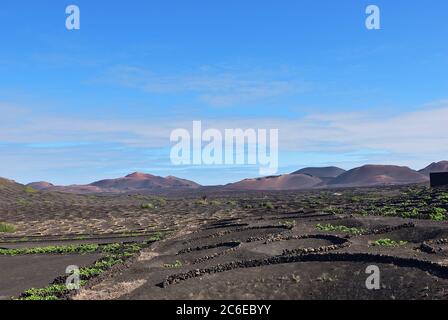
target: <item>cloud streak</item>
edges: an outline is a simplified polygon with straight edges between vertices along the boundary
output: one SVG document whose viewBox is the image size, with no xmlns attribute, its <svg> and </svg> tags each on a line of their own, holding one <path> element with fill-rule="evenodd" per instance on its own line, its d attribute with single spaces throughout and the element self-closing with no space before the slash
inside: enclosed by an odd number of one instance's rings
<svg viewBox="0 0 448 320">
<path fill-rule="evenodd" d="M 210 67 L 204 67 L 189 73 L 181 73 L 173 75 L 160 74 L 144 68 L 123 65 L 110 68 L 105 75 L 89 82 L 91 83 L 117 85 L 124 87 L 140 90 L 147 93 L 163 95 L 182 94 L 193 94 L 197 100 L 214 107 L 224 107 L 259 101 L 270 98 L 303 93 L 311 89 L 311 84 L 299 79 L 296 73 L 284 69 L 275 71 L 258 70 L 240 71 Z"/>
<path fill-rule="evenodd" d="M 150 121 L 145 120 L 99 119 L 50 116 L 36 114 L 23 108 L 0 104 L 0 112 L 5 115 L 0 120 L 0 141 L 11 143 L 45 143 L 67 141 L 116 143 L 135 147 L 168 147 L 171 130 L 178 128 L 191 129 L 192 120 L 201 120 L 206 128 L 215 128 L 221 130 L 228 128 L 273 128 L 280 129 L 280 146 L 286 150 L 295 151 L 328 151 L 341 152 L 359 149 L 378 149 L 401 153 L 440 153 L 448 151 L 448 134 L 446 128 L 446 119 L 448 119 L 448 101 L 443 101 L 418 110 L 393 116 L 383 117 L 367 113 L 348 113 L 314 114 L 300 118 L 276 119 L 255 118 L 251 119 L 177 119 L 161 118 Z"/>
<path fill-rule="evenodd" d="M 318 153 L 329 159 L 328 163 L 336 164 L 332 159 L 351 159 L 353 154 L 359 154 L 363 160 L 372 163 L 379 162 L 408 165 L 418 168 L 432 161 L 446 159 L 448 155 L 448 134 L 446 128 L 446 119 L 448 119 L 448 101 L 441 101 L 424 106 L 418 110 L 393 116 L 381 116 L 364 113 L 348 113 L 314 114 L 300 118 L 282 119 L 189 119 L 175 120 L 167 118 L 154 119 L 150 122 L 137 120 L 71 118 L 60 116 L 36 114 L 24 108 L 0 104 L 0 113 L 8 115 L 0 119 L 0 146 L 2 157 L 3 175 L 10 176 L 4 171 L 14 167 L 17 172 L 28 172 L 31 168 L 45 171 L 76 167 L 81 171 L 80 165 L 85 164 L 92 168 L 119 170 L 123 168 L 169 166 L 170 132 L 178 127 L 191 130 L 192 120 L 202 120 L 203 129 L 214 128 L 221 130 L 228 128 L 254 128 L 279 129 L 280 163 L 282 165 L 282 153 L 295 156 L 284 160 L 290 168 L 296 158 L 299 165 L 318 165 L 314 163 L 305 163 L 306 159 L 318 159 Z M 184 177 L 188 177 L 187 170 Z"/>
</svg>

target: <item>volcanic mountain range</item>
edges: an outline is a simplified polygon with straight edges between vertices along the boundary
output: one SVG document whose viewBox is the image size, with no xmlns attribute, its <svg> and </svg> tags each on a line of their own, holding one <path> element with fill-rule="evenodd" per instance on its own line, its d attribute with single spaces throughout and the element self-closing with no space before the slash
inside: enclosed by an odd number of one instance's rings
<svg viewBox="0 0 448 320">
<path fill-rule="evenodd" d="M 387 165 L 367 165 L 346 171 L 340 168 L 332 167 L 305 168 L 289 174 L 244 180 L 215 188 L 221 188 L 225 190 L 301 190 L 319 188 L 357 187 L 425 183 L 429 181 L 429 173 L 434 172 L 443 172 L 448 171 L 448 160 L 431 164 L 418 172 L 407 167 Z M 104 180 L 99 181 L 86 185 L 56 186 L 47 182 L 36 182 L 26 185 L 38 190 L 57 191 L 62 192 L 83 194 L 106 193 L 125 193 L 188 190 L 206 188 L 192 181 L 171 176 L 163 177 L 136 172 L 121 178 Z"/>
<path fill-rule="evenodd" d="M 34 182 L 27 185 L 37 190 L 45 190 L 84 194 L 93 193 L 128 193 L 142 191 L 157 191 L 169 189 L 171 190 L 192 189 L 196 189 L 201 187 L 200 185 L 194 182 L 171 176 L 165 178 L 149 174 L 136 172 L 121 178 L 102 180 L 86 185 L 56 186 L 47 182 Z"/>
</svg>

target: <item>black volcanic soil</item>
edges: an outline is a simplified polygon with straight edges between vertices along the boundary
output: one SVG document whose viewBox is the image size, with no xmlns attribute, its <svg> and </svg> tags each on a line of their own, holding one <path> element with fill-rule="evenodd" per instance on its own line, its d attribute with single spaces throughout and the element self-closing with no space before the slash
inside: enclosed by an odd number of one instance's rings
<svg viewBox="0 0 448 320">
<path fill-rule="evenodd" d="M 175 286 L 164 289 L 155 290 L 148 285 L 142 286 L 134 292 L 123 297 L 125 299 L 165 299 L 169 298 L 184 299 L 247 299 L 251 300 L 278 299 L 290 300 L 305 299 L 324 299 L 329 300 L 346 299 L 425 299 L 429 297 L 441 299 L 447 298 L 448 283 L 415 268 L 397 268 L 393 265 L 387 264 L 377 264 L 382 272 L 382 279 L 384 286 L 381 290 L 375 291 L 367 290 L 365 284 L 366 278 L 365 271 L 367 264 L 363 262 L 306 262 L 266 266 L 252 270 L 240 269 L 199 278 L 187 280 Z"/>
<path fill-rule="evenodd" d="M 241 230 L 229 228 L 219 236 L 206 230 L 157 243 L 142 253 L 140 259 L 124 272 L 88 290 L 82 291 L 78 297 L 83 299 L 108 296 L 105 292 L 116 282 L 124 284 L 139 283 L 139 287 L 119 296 L 120 299 L 445 299 L 448 288 L 448 272 L 443 255 L 437 254 L 430 255 L 419 250 L 417 245 L 428 239 L 444 235 L 448 228 L 447 223 L 440 223 L 441 233 L 434 233 L 434 223 L 429 221 L 416 221 L 410 224 L 408 220 L 397 218 L 365 218 L 361 217 L 336 219 L 332 217 L 326 222 L 344 222 L 366 227 L 364 235 L 349 235 L 338 232 L 320 232 L 315 229 L 316 223 L 313 219 L 296 220 L 296 226 L 276 233 L 260 233 L 251 238 L 241 237 Z M 366 289 L 366 268 L 372 265 L 379 266 L 381 273 L 381 290 L 373 291 Z M 400 240 L 400 235 L 415 242 L 391 248 L 372 246 L 370 242 L 375 239 L 388 238 Z M 274 231 L 269 224 L 253 218 L 243 220 L 254 228 L 264 225 L 267 230 Z M 199 238 L 203 240 L 211 238 L 222 245 L 196 246 Z M 231 240 L 240 245 L 226 245 L 222 243 Z M 414 235 L 422 233 L 418 240 Z M 181 263 L 174 267 L 176 261 Z"/>
<path fill-rule="evenodd" d="M 17 233 L 0 235 L 0 247 L 26 247 L 39 245 L 77 243 L 104 243 L 148 240 L 155 231 L 171 230 L 168 237 L 141 251 L 138 258 L 90 283 L 76 295 L 74 299 L 358 299 L 446 299 L 448 291 L 448 221 L 433 221 L 430 217 L 448 220 L 448 191 L 416 185 L 410 186 L 279 192 L 212 192 L 194 191 L 155 197 L 146 195 L 90 196 L 71 195 L 48 192 L 26 193 L 18 189 L 0 193 L 1 221 L 17 225 Z M 58 271 L 71 257 L 58 255 L 42 258 L 32 255 L 20 257 L 0 256 L 0 269 L 7 270 L 0 285 L 16 289 L 0 294 L 7 296 L 30 287 L 43 286 L 64 273 Z M 366 288 L 366 268 L 372 265 L 378 266 L 381 273 L 381 289 L 372 291 Z M 88 264 L 91 256 L 74 256 L 74 264 Z M 389 238 L 397 243 L 392 246 L 378 246 L 373 242 Z M 36 275 L 36 268 L 43 268 L 42 276 Z M 148 209 L 141 208 L 144 203 L 154 204 Z M 19 276 L 34 273 L 30 278 Z"/>
<path fill-rule="evenodd" d="M 64 275 L 67 267 L 71 265 L 75 265 L 80 266 L 89 265 L 98 260 L 101 256 L 97 254 L 90 254 L 86 255 L 37 255 L 15 256 L 0 256 L 1 275 L 0 280 L 0 300 L 18 296 L 27 289 L 45 287 L 60 275 Z"/>
<path fill-rule="evenodd" d="M 76 239 L 54 240 L 42 239 L 33 241 L 29 241 L 11 240 L 4 242 L 0 242 L 0 248 L 9 249 L 32 248 L 41 247 L 74 245 L 93 244 L 103 245 L 107 244 L 120 243 L 143 242 L 147 240 L 152 235 L 148 234 L 149 235 L 137 236 L 128 236 L 126 237 L 112 236 L 105 238 Z"/>
</svg>

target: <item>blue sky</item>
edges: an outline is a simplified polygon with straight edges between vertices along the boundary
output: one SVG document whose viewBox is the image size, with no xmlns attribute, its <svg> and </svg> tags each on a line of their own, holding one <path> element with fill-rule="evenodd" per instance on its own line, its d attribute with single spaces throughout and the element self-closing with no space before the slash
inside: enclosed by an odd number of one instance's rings
<svg viewBox="0 0 448 320">
<path fill-rule="evenodd" d="M 175 175 L 205 184 L 220 184 L 258 175 L 258 168 L 253 166 L 197 167 L 171 165 L 169 158 L 171 129 L 190 128 L 193 120 L 201 120 L 205 126 L 217 128 L 280 128 L 280 172 L 290 172 L 305 166 L 337 165 L 347 169 L 364 163 L 384 163 L 410 166 L 418 169 L 431 162 L 448 158 L 445 120 L 448 115 L 448 43 L 446 39 L 448 32 L 448 3 L 444 0 L 421 1 L 299 0 L 265 1 L 201 1 L 92 0 L 54 1 L 3 0 L 0 7 L 0 175 L 25 183 L 44 180 L 60 184 L 87 183 L 98 179 L 116 177 L 135 171 L 143 171 L 164 176 Z M 65 7 L 70 4 L 79 5 L 81 12 L 81 31 L 65 30 Z M 371 3 L 381 8 L 381 30 L 367 30 L 365 9 Z"/>
</svg>

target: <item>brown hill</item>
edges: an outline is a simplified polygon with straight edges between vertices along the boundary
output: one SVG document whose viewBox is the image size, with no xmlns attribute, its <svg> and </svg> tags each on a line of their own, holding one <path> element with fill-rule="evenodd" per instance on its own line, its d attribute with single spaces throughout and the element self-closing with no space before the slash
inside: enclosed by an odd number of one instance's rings
<svg viewBox="0 0 448 320">
<path fill-rule="evenodd" d="M 448 161 L 441 161 L 439 162 L 434 162 L 425 168 L 418 171 L 420 172 L 420 173 L 425 175 L 428 176 L 433 172 L 448 172 Z"/>
<path fill-rule="evenodd" d="M 394 185 L 418 183 L 428 182 L 428 177 L 407 167 L 403 167 L 386 165 L 367 165 L 350 170 L 333 179 L 328 185 L 330 186 L 353 187 L 383 185 Z"/>
<path fill-rule="evenodd" d="M 291 174 L 287 175 L 275 176 L 270 177 L 254 179 L 246 179 L 236 183 L 230 184 L 225 187 L 226 189 L 239 190 L 261 190 L 265 191 L 286 190 L 299 190 L 310 189 L 317 186 L 322 183 L 321 179 L 309 175 L 301 174 Z"/>
<path fill-rule="evenodd" d="M 193 189 L 201 187 L 197 183 L 187 180 L 171 176 L 165 178 L 148 174 L 140 173 L 137 172 L 122 178 L 102 180 L 88 185 L 91 187 L 96 187 L 108 192 L 124 192 L 145 190 L 176 189 Z"/>
<path fill-rule="evenodd" d="M 68 193 L 79 194 L 85 194 L 102 193 L 106 192 L 106 191 L 98 187 L 86 185 L 77 185 L 61 186 L 57 186 L 52 184 L 48 182 L 34 182 L 26 185 L 27 187 L 31 187 L 35 190 L 44 191 L 48 191 Z"/>
<path fill-rule="evenodd" d="M 54 185 L 48 182 L 40 181 L 42 182 L 35 182 L 27 184 L 27 186 L 31 187 L 36 190 L 46 190 L 55 187 Z"/>
<path fill-rule="evenodd" d="M 347 171 L 344 171 L 346 170 L 336 167 L 332 166 L 334 167 L 314 167 L 304 168 L 293 173 L 291 174 L 304 174 L 309 175 L 320 178 L 333 178 L 337 177 Z"/>
</svg>

